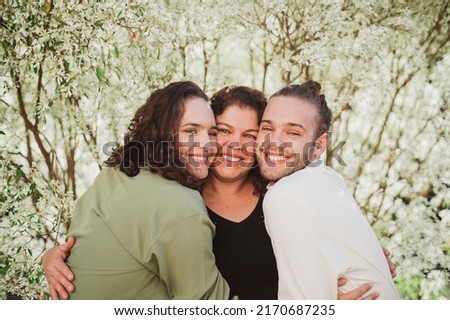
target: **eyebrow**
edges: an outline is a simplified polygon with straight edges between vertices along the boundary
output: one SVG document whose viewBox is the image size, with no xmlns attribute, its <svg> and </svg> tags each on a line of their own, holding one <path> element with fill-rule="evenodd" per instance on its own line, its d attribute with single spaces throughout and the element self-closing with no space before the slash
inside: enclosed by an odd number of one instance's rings
<svg viewBox="0 0 450 320">
<path fill-rule="evenodd" d="M 292 127 L 292 126 L 295 127 L 299 127 L 305 131 L 307 131 L 305 127 L 302 125 L 298 123 L 297 123 L 290 122 L 286 123 L 286 125 Z M 261 124 L 264 123 L 271 125 L 273 125 L 272 121 L 263 119 L 261 120 Z"/>
<path fill-rule="evenodd" d="M 226 123 L 222 122 L 217 122 L 217 125 L 223 125 L 229 128 L 233 128 L 234 127 Z M 251 128 L 253 129 L 249 129 L 245 130 L 245 132 L 252 131 L 259 131 L 259 128 Z"/>
<path fill-rule="evenodd" d="M 182 128 L 188 126 L 190 126 L 198 128 L 203 128 L 204 126 L 198 123 L 193 123 L 191 122 L 189 123 L 184 124 L 180 127 Z M 211 126 L 208 130 L 214 129 L 217 130 L 217 126 L 215 125 L 213 126 Z"/>
<path fill-rule="evenodd" d="M 201 127 L 203 126 L 197 123 L 195 123 L 189 122 L 191 123 L 186 123 L 181 126 L 183 127 L 188 126 Z"/>
</svg>

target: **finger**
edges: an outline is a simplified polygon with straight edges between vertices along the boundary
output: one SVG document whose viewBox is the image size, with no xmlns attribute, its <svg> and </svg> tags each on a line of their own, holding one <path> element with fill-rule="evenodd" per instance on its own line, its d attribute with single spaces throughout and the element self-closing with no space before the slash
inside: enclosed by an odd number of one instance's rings
<svg viewBox="0 0 450 320">
<path fill-rule="evenodd" d="M 348 292 L 344 294 L 339 294 L 338 297 L 339 300 L 354 300 L 361 299 L 365 296 L 363 295 L 368 292 L 373 286 L 373 284 L 369 283 L 367 283 L 358 288 Z"/>
<path fill-rule="evenodd" d="M 396 269 L 394 264 L 392 263 L 390 263 L 389 266 L 392 278 L 395 278 L 396 276 Z"/>
<path fill-rule="evenodd" d="M 66 243 L 62 244 L 56 247 L 62 252 L 62 253 L 65 259 L 70 255 L 70 251 L 73 247 L 75 245 L 75 241 L 76 241 L 74 237 L 69 237 L 69 238 Z"/>
<path fill-rule="evenodd" d="M 47 277 L 47 281 L 53 285 L 54 286 L 59 288 L 60 286 L 64 287 L 64 291 L 71 292 L 73 292 L 75 288 L 71 280 L 67 278 L 65 274 L 61 272 L 60 273 L 61 268 L 60 268 L 53 270 Z M 73 278 L 73 273 L 72 273 L 69 268 L 69 271 L 72 275 Z M 67 268 L 68 268 L 65 264 L 63 265 Z"/>
<path fill-rule="evenodd" d="M 51 288 L 52 297 L 56 295 L 58 297 L 54 300 L 67 300 L 69 297 L 69 293 L 66 289 L 60 282 L 56 281 L 54 277 L 47 277 L 47 282 L 49 283 L 49 287 Z"/>
<path fill-rule="evenodd" d="M 358 297 L 362 297 L 365 294 L 370 290 L 373 288 L 373 284 L 369 283 L 367 284 L 366 284 L 356 290 L 358 295 Z"/>
<path fill-rule="evenodd" d="M 63 251 L 66 248 L 61 249 L 60 247 L 56 247 L 48 250 L 44 255 L 42 262 L 44 269 L 45 274 L 49 277 L 55 277 L 57 281 L 73 281 L 75 277 L 73 273 L 70 269 L 65 262 L 65 257 L 67 254 Z"/>
<path fill-rule="evenodd" d="M 348 281 L 344 278 L 339 278 L 338 281 L 338 287 L 340 287 L 346 284 L 347 282 Z"/>
<path fill-rule="evenodd" d="M 58 268 L 59 275 L 58 279 L 62 282 L 66 283 L 67 282 L 73 282 L 74 278 L 75 278 L 74 274 L 67 264 L 65 263 L 58 263 L 58 265 L 56 266 L 54 266 Z"/>
<path fill-rule="evenodd" d="M 375 300 L 379 297 L 379 293 L 378 292 L 374 292 L 360 299 L 361 300 Z"/>
<path fill-rule="evenodd" d="M 388 265 L 392 278 L 395 278 L 396 276 L 396 271 L 395 273 L 396 268 L 392 261 L 388 258 L 387 261 L 388 259 Z"/>
<path fill-rule="evenodd" d="M 385 256 L 388 257 L 392 254 L 391 253 L 387 248 L 383 247 L 383 251 Z"/>
<path fill-rule="evenodd" d="M 53 286 L 49 284 L 49 288 L 52 299 L 53 300 L 59 300 L 59 296 L 57 292 L 53 287 Z"/>
<path fill-rule="evenodd" d="M 59 300 L 68 300 L 69 298 L 69 294 L 62 285 L 61 285 L 57 283 L 52 285 L 54 289 L 57 293 L 59 297 L 58 301 Z"/>
</svg>

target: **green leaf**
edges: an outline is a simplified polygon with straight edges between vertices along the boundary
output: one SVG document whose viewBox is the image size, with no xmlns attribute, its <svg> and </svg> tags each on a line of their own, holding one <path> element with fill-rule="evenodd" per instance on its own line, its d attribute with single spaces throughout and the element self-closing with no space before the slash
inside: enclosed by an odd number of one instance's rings
<svg viewBox="0 0 450 320">
<path fill-rule="evenodd" d="M 24 176 L 22 169 L 21 171 L 21 166 L 18 166 L 16 169 L 16 177 L 21 178 Z"/>
<path fill-rule="evenodd" d="M 103 81 L 104 79 L 104 70 L 99 66 L 97 66 L 96 70 L 96 74 L 99 81 Z"/>
<path fill-rule="evenodd" d="M 66 73 L 69 73 L 70 71 L 70 63 L 66 60 L 65 59 L 63 63 L 64 65 L 64 69 Z"/>
<path fill-rule="evenodd" d="M 11 266 L 6 266 L 4 267 L 0 267 L 0 275 L 6 275 Z"/>
<path fill-rule="evenodd" d="M 114 47 L 114 52 L 116 57 L 119 58 L 120 52 L 118 47 Z"/>
<path fill-rule="evenodd" d="M 4 131 L 0 130 L 0 135 L 6 135 Z"/>
<path fill-rule="evenodd" d="M 34 192 L 35 191 L 37 186 L 35 182 L 32 182 L 30 185 L 30 191 Z"/>
</svg>

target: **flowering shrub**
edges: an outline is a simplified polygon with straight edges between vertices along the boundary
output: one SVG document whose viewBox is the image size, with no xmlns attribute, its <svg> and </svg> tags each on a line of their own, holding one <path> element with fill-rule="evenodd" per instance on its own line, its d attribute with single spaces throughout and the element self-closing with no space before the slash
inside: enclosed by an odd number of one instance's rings
<svg viewBox="0 0 450 320">
<path fill-rule="evenodd" d="M 289 0 L 263 1 L 208 1 L 196 2 L 174 1 L 157 3 L 149 1 L 108 2 L 4 0 L 0 17 L 1 34 L 0 99 L 2 118 L 0 125 L 0 237 L 0 298 L 48 299 L 49 295 L 39 260 L 45 250 L 65 240 L 73 203 L 92 182 L 109 150 L 103 147 L 109 142 L 120 140 L 130 117 L 152 90 L 173 81 L 184 79 L 195 81 L 210 94 L 224 85 L 237 84 L 250 85 L 270 94 L 284 85 L 313 78 L 321 83 L 334 112 L 333 145 L 345 142 L 339 152 L 345 165 L 338 164 L 329 153 L 326 161 L 342 173 L 382 243 L 392 251 L 392 258 L 397 267 L 396 286 L 404 299 L 430 299 L 449 298 L 450 257 L 450 151 L 449 90 L 450 49 L 449 28 L 450 5 L 441 1 L 367 1 L 355 3 L 323 0 L 312 4 Z"/>
</svg>

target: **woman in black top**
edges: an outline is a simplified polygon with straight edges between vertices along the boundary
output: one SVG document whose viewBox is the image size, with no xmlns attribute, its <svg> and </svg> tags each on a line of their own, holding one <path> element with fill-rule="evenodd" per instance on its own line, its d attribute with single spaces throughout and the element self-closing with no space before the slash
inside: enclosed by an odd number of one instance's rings
<svg viewBox="0 0 450 320">
<path fill-rule="evenodd" d="M 203 198 L 207 206 L 209 215 L 216 227 L 216 233 L 213 242 L 213 250 L 216 257 L 216 263 L 221 273 L 230 285 L 232 295 L 236 295 L 241 299 L 277 299 L 277 291 L 278 277 L 275 259 L 270 239 L 265 227 L 262 206 L 263 195 L 267 182 L 263 180 L 255 163 L 254 152 L 254 143 L 259 127 L 259 123 L 267 101 L 261 91 L 242 86 L 235 87 L 226 87 L 216 93 L 211 100 L 211 106 L 215 115 L 218 128 L 217 141 L 220 148 L 202 193 Z"/>
<path fill-rule="evenodd" d="M 216 264 L 222 275 L 226 279 L 230 286 L 232 296 L 236 295 L 242 300 L 250 299 L 257 300 L 270 300 L 277 299 L 277 289 L 278 277 L 275 259 L 270 239 L 265 228 L 262 207 L 262 197 L 253 211 L 245 220 L 238 223 L 225 219 L 208 208 L 209 215 L 216 227 L 216 233 L 213 242 L 213 248 L 216 258 Z"/>
</svg>

